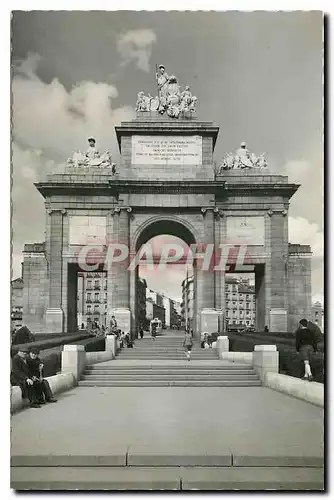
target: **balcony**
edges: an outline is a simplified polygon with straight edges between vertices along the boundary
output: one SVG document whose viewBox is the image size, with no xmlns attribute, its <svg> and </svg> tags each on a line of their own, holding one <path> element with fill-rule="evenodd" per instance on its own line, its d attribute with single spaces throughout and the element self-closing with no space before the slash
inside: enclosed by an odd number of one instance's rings
<svg viewBox="0 0 334 500">
<path fill-rule="evenodd" d="M 86 303 L 92 303 L 92 299 L 86 299 Z"/>
<path fill-rule="evenodd" d="M 93 287 L 92 286 L 88 286 L 87 285 L 86 290 L 93 290 Z"/>
<path fill-rule="evenodd" d="M 100 290 L 101 288 L 101 286 L 99 285 L 94 285 L 94 290 Z"/>
<path fill-rule="evenodd" d="M 92 313 L 92 311 L 91 310 L 87 310 L 86 315 L 91 315 Z"/>
<path fill-rule="evenodd" d="M 96 303 L 100 303 L 100 299 L 98 298 L 94 298 L 94 301 L 92 302 Z"/>
</svg>

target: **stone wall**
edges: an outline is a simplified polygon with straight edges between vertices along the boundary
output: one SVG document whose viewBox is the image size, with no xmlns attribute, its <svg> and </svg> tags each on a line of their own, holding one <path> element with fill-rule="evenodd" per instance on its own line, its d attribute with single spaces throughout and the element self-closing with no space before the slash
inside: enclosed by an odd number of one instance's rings
<svg viewBox="0 0 334 500">
<path fill-rule="evenodd" d="M 288 331 L 294 332 L 297 329 L 299 321 L 303 318 L 310 319 L 311 315 L 312 301 L 311 278 L 311 259 L 312 255 L 310 245 L 303 245 L 289 244 L 289 254 L 287 266 L 288 272 L 288 290 L 289 304 Z"/>
<path fill-rule="evenodd" d="M 24 282 L 23 297 L 23 314 L 22 323 L 28 327 L 34 333 L 41 333 L 45 331 L 45 312 L 48 305 L 48 296 L 49 278 L 47 268 L 47 262 L 44 251 L 46 245 L 42 244 L 28 244 L 24 246 L 23 277 Z"/>
</svg>

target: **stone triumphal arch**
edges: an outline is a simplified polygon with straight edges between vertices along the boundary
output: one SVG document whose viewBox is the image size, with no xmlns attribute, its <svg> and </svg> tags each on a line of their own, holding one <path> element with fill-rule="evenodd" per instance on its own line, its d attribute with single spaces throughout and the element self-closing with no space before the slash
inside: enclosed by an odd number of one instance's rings
<svg viewBox="0 0 334 500">
<path fill-rule="evenodd" d="M 195 331 L 198 336 L 202 329 L 223 331 L 225 326 L 225 273 L 234 269 L 237 253 L 246 248 L 243 272 L 255 272 L 257 330 L 263 331 L 265 324 L 273 331 L 287 331 L 295 327 L 300 317 L 307 316 L 311 306 L 311 251 L 309 246 L 293 245 L 288 242 L 288 222 L 289 200 L 300 186 L 288 182 L 287 176 L 270 174 L 264 155 L 252 155 L 244 142 L 234 154 L 228 153 L 218 164 L 214 160 L 214 152 L 219 130 L 212 122 L 199 119 L 196 115 L 197 100 L 188 86 L 182 91 L 175 76 L 168 77 L 165 70 L 163 75 L 157 75 L 159 95 L 154 98 L 145 96 L 144 91 L 138 94 L 135 119 L 115 127 L 121 160 L 116 166 L 108 152 L 99 154 L 93 138 L 89 138 L 89 147 L 86 153 L 76 153 L 68 161 L 63 173 L 53 173 L 34 185 L 45 199 L 47 223 L 45 243 L 25 244 L 23 269 L 24 289 L 23 322 L 36 332 L 68 332 L 77 330 L 77 277 L 81 266 L 79 256 L 84 248 L 91 248 L 85 263 L 106 273 L 106 311 L 107 323 L 113 313 L 123 329 L 136 330 L 136 288 L 137 270 L 126 270 L 133 256 L 150 238 L 159 234 L 169 234 L 180 237 L 188 245 L 200 245 L 202 250 L 213 244 L 215 257 L 219 245 L 230 245 L 225 266 L 218 270 L 204 270 L 196 263 L 195 296 Z M 107 255 L 110 245 L 122 244 L 129 249 L 128 255 L 105 272 L 100 255 Z"/>
</svg>

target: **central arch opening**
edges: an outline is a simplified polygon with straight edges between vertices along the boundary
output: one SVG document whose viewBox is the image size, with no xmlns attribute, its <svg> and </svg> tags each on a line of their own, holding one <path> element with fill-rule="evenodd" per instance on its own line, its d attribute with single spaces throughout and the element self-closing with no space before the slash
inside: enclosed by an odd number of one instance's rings
<svg viewBox="0 0 334 500">
<path fill-rule="evenodd" d="M 196 244 L 196 240 L 191 230 L 181 223 L 173 220 L 158 220 L 143 228 L 136 242 L 135 249 L 136 253 L 142 255 L 139 264 L 136 268 L 134 284 L 135 289 L 134 320 L 134 336 L 137 337 L 142 327 L 145 335 L 150 335 L 150 324 L 152 320 L 157 319 L 162 323 L 161 335 L 183 335 L 185 328 L 192 328 L 195 332 L 196 316 L 196 266 L 186 261 L 190 245 Z M 169 262 L 170 258 L 175 262 Z"/>
</svg>

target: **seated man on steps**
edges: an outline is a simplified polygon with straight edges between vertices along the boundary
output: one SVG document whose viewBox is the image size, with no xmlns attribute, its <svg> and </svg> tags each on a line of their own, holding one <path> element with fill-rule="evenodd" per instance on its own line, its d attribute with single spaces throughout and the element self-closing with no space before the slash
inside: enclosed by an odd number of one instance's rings
<svg viewBox="0 0 334 500">
<path fill-rule="evenodd" d="M 28 398 L 30 402 L 30 407 L 35 408 L 40 408 L 40 404 L 38 402 L 39 391 L 38 384 L 32 380 L 29 367 L 27 363 L 27 357 L 29 349 L 22 346 L 17 353 L 12 359 L 12 369 L 10 379 L 12 386 L 20 386 L 22 393 L 22 398 L 24 399 Z"/>
<path fill-rule="evenodd" d="M 34 347 L 30 349 L 27 360 L 30 376 L 37 388 L 38 404 L 45 404 L 47 401 L 52 403 L 57 401 L 53 396 L 50 386 L 47 380 L 43 378 L 42 372 L 43 370 L 43 364 L 38 356 L 39 350 Z"/>
</svg>

